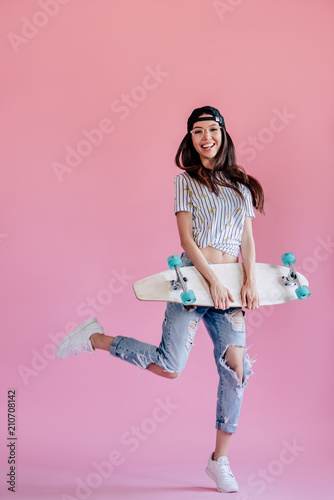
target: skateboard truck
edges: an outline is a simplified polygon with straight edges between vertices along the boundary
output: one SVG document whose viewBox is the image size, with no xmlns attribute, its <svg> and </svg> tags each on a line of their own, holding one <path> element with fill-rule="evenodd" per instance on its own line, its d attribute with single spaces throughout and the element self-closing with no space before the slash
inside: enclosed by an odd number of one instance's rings
<svg viewBox="0 0 334 500">
<path fill-rule="evenodd" d="M 177 255 L 171 255 L 167 260 L 168 265 L 170 270 L 175 270 L 177 278 L 176 280 L 171 280 L 170 283 L 173 290 L 182 289 L 181 295 L 182 305 L 187 306 L 192 305 L 196 300 L 196 296 L 192 290 L 188 290 L 187 283 L 187 279 L 182 273 L 180 269 L 183 265 L 181 258 Z"/>
<path fill-rule="evenodd" d="M 289 267 L 289 272 L 287 276 L 282 276 L 282 279 L 285 286 L 297 286 L 295 291 L 298 299 L 303 300 L 307 298 L 311 295 L 308 287 L 305 285 L 302 286 L 300 282 L 296 271 L 294 265 L 296 262 L 296 258 L 292 252 L 286 252 L 281 257 L 284 266 Z"/>
</svg>

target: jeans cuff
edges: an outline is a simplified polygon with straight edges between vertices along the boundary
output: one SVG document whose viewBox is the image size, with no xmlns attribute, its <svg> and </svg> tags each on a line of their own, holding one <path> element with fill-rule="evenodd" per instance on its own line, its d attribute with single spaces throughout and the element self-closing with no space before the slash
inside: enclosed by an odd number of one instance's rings
<svg viewBox="0 0 334 500">
<path fill-rule="evenodd" d="M 116 356 L 116 350 L 119 343 L 124 337 L 122 336 L 116 336 L 113 341 L 111 345 L 109 350 L 111 355 Z"/>
<path fill-rule="evenodd" d="M 238 425 L 236 424 L 224 423 L 220 421 L 216 421 L 216 429 L 218 429 L 227 433 L 236 433 Z"/>
</svg>

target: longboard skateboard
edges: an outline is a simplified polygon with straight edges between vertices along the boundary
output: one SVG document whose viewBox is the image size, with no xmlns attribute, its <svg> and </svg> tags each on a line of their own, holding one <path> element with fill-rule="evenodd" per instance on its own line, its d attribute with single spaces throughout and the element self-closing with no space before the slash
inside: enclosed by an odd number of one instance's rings
<svg viewBox="0 0 334 500">
<path fill-rule="evenodd" d="M 208 283 L 194 266 L 183 267 L 181 259 L 177 254 L 168 258 L 169 269 L 136 282 L 133 286 L 136 297 L 140 300 L 149 301 L 160 301 L 181 303 L 185 306 L 214 306 L 210 293 Z M 261 306 L 280 304 L 296 299 L 303 300 L 310 296 L 307 279 L 295 270 L 294 265 L 296 260 L 292 252 L 288 252 L 282 255 L 283 266 L 274 265 L 263 263 L 256 263 L 256 282 Z M 229 304 L 234 307 L 241 307 L 241 297 L 240 293 L 244 282 L 244 274 L 243 263 L 229 263 L 227 264 L 212 264 L 214 270 L 224 286 L 229 289 L 235 301 Z"/>
</svg>

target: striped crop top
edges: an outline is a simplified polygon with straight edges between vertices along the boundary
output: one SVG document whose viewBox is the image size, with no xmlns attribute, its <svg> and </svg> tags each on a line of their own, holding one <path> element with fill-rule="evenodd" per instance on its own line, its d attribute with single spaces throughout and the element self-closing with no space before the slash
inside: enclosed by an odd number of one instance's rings
<svg viewBox="0 0 334 500">
<path fill-rule="evenodd" d="M 191 177 L 188 173 L 184 172 L 175 177 L 175 203 L 174 212 L 184 211 L 192 213 L 193 219 L 193 236 L 198 247 L 203 248 L 210 246 L 218 249 L 234 256 L 238 256 L 240 248 L 245 216 L 255 217 L 252 201 L 251 193 L 247 187 L 239 183 L 238 186 L 245 198 L 245 203 L 233 189 L 221 186 L 221 191 L 218 196 L 212 192 L 203 184 Z"/>
</svg>

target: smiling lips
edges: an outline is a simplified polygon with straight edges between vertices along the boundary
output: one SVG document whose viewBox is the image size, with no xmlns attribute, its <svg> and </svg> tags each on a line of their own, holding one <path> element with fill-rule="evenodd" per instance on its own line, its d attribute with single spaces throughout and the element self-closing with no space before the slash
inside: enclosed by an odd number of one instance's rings
<svg viewBox="0 0 334 500">
<path fill-rule="evenodd" d="M 211 143 L 207 143 L 200 146 L 207 151 L 211 149 L 215 146 L 215 143 L 213 142 L 209 142 Z"/>
</svg>

